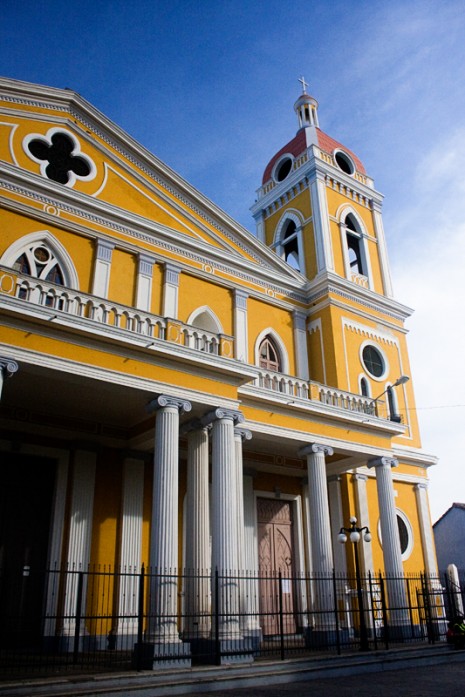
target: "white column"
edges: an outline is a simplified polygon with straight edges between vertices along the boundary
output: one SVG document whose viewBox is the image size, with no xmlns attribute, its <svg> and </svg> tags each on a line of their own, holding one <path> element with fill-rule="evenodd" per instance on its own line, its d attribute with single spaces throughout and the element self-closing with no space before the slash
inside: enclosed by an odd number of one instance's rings
<svg viewBox="0 0 465 697">
<path fill-rule="evenodd" d="M 139 575 L 142 559 L 141 549 L 142 544 L 143 504 L 144 480 L 144 464 L 143 460 L 127 457 L 123 464 L 121 519 L 120 566 L 121 577 L 118 592 L 118 614 L 119 618 L 116 632 L 121 638 L 117 644 L 120 649 L 125 637 L 132 638 L 137 632 Z"/>
<path fill-rule="evenodd" d="M 237 514 L 236 518 L 238 546 L 238 570 L 241 578 L 240 585 L 240 597 L 241 629 L 243 633 L 248 627 L 249 611 L 247 602 L 246 561 L 245 534 L 244 499 L 243 464 L 242 444 L 246 440 L 251 440 L 252 434 L 249 430 L 242 428 L 234 428 L 236 464 L 236 481 L 237 503 Z"/>
<path fill-rule="evenodd" d="M 307 318 L 305 313 L 297 311 L 293 311 L 294 337 L 295 352 L 296 368 L 296 374 L 298 378 L 305 380 L 309 380 L 309 368 L 307 342 L 306 321 Z"/>
<path fill-rule="evenodd" d="M 92 294 L 102 298 L 107 298 L 109 285 L 111 265 L 112 253 L 115 245 L 112 243 L 105 240 L 98 239 L 97 241 L 96 256 L 94 268 L 94 277 L 93 281 Z"/>
<path fill-rule="evenodd" d="M 67 575 L 64 608 L 64 621 L 62 633 L 66 636 L 72 636 L 75 632 L 75 619 L 79 572 L 87 572 L 90 559 L 96 467 L 96 453 L 85 450 L 75 450 L 73 461 L 72 490 L 70 505 L 68 549 L 66 558 L 68 571 Z M 84 578 L 81 609 L 85 609 L 86 595 L 86 578 Z"/>
<path fill-rule="evenodd" d="M 235 448 L 234 429 L 235 424 L 244 420 L 243 415 L 238 411 L 217 408 L 205 416 L 201 421 L 206 425 L 212 422 L 212 562 L 213 572 L 217 571 L 219 576 L 218 596 L 215 600 L 220 614 L 219 635 L 221 639 L 241 637 L 239 622 L 239 585 L 238 581 L 239 559 L 237 517 L 239 506 L 237 463 Z M 227 610 L 227 614 L 220 616 Z"/>
<path fill-rule="evenodd" d="M 310 530 L 312 557 L 312 568 L 315 579 L 315 592 L 314 605 L 318 613 L 315 620 L 315 626 L 320 630 L 326 631 L 332 629 L 335 623 L 334 614 L 334 598 L 332 576 L 334 567 L 331 534 L 331 527 L 328 497 L 325 456 L 334 454 L 331 447 L 313 443 L 300 450 L 299 455 L 307 457 Z"/>
<path fill-rule="evenodd" d="M 248 294 L 241 290 L 236 289 L 234 293 L 234 299 L 235 303 L 234 308 L 235 348 L 235 358 L 240 361 L 247 363 L 248 361 L 248 345 L 247 304 Z"/>
<path fill-rule="evenodd" d="M 425 568 L 426 573 L 430 575 L 437 576 L 438 572 L 435 550 L 435 546 L 429 510 L 427 491 L 427 483 L 420 483 L 415 486 L 415 490 L 419 523 Z"/>
<path fill-rule="evenodd" d="M 163 316 L 173 319 L 177 319 L 178 315 L 178 300 L 179 282 L 180 268 L 173 264 L 167 262 L 165 265 L 165 269 L 163 293 Z"/>
<path fill-rule="evenodd" d="M 325 271 L 334 271 L 334 265 L 329 218 L 326 190 L 325 174 L 317 171 L 310 180 L 310 191 L 313 219 L 313 223 L 317 260 L 317 269 L 318 273 Z"/>
<path fill-rule="evenodd" d="M 393 297 L 393 290 L 391 277 L 386 243 L 381 211 L 381 204 L 377 202 L 373 201 L 372 205 L 373 209 L 373 214 L 374 226 L 377 239 L 377 244 L 380 261 L 381 274 L 383 282 L 384 292 L 387 297 Z"/>
<path fill-rule="evenodd" d="M 157 411 L 155 433 L 153 493 L 152 500 L 152 514 L 150 544 L 150 566 L 151 580 L 149 614 L 148 639 L 159 643 L 179 643 L 177 622 L 178 550 L 178 464 L 179 442 L 179 412 L 188 412 L 192 409 L 189 401 L 161 395 L 149 404 L 150 411 Z"/>
<path fill-rule="evenodd" d="M 151 312 L 152 285 L 153 267 L 155 263 L 155 259 L 153 257 L 139 252 L 138 259 L 138 270 L 136 296 L 136 308 L 144 311 Z"/>
<path fill-rule="evenodd" d="M 188 437 L 186 531 L 186 568 L 185 572 L 186 584 L 186 619 L 185 632 L 188 638 L 209 638 L 211 629 L 210 615 L 211 607 L 211 594 L 210 577 L 211 571 L 209 493 L 209 428 L 201 425 L 198 420 L 187 425 Z"/>
<path fill-rule="evenodd" d="M 249 614 L 248 622 L 246 632 L 249 635 L 260 635 L 259 606 L 258 600 L 259 596 L 259 585 L 258 578 L 259 574 L 258 551 L 258 541 L 256 531 L 256 506 L 254 492 L 253 476 L 245 476 L 243 484 L 244 488 L 244 522 L 245 544 L 245 562 L 247 571 L 249 576 L 247 583 L 247 610 Z"/>
<path fill-rule="evenodd" d="M 341 480 L 340 476 L 336 475 L 328 478 L 327 482 L 328 490 L 329 506 L 331 522 L 332 545 L 334 557 L 334 567 L 337 573 L 346 573 L 347 569 L 345 545 L 339 543 L 337 538 L 340 528 L 344 525 L 343 517 L 341 487 Z"/>
<path fill-rule="evenodd" d="M 2 395 L 4 382 L 6 378 L 10 377 L 18 371 L 18 365 L 16 361 L 8 357 L 0 356 L 0 400 Z"/>
<path fill-rule="evenodd" d="M 382 457 L 368 461 L 368 467 L 375 467 L 382 540 L 383 555 L 387 585 L 388 600 L 390 611 L 390 625 L 403 625 L 409 622 L 400 542 L 394 496 L 392 473 L 391 468 L 399 465 L 396 459 L 387 457 Z"/>
<path fill-rule="evenodd" d="M 369 516 L 367 489 L 367 476 L 359 473 L 355 473 L 352 479 L 355 490 L 356 512 L 357 523 L 358 527 L 362 527 L 366 526 L 371 531 Z M 358 545 L 360 564 L 362 574 L 368 574 L 368 572 L 373 572 L 373 563 L 372 546 L 371 541 L 366 542 L 362 534 Z"/>
</svg>

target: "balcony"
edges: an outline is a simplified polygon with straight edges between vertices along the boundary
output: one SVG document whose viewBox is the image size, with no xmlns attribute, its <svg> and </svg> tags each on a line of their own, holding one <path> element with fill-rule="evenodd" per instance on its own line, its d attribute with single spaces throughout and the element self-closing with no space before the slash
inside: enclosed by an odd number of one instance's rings
<svg viewBox="0 0 465 697">
<path fill-rule="evenodd" d="M 287 398 L 288 405 L 293 399 L 315 401 L 323 405 L 370 416 L 378 416 L 376 407 L 372 398 L 348 392 L 311 381 L 307 381 L 276 372 L 259 369 L 259 373 L 255 380 L 255 386 L 267 390 L 272 390 Z"/>
<path fill-rule="evenodd" d="M 223 334 L 217 334 L 167 318 L 114 302 L 26 275 L 20 274 L 9 268 L 0 266 L 0 296 L 10 307 L 20 311 L 23 302 L 28 304 L 27 314 L 35 314 L 34 307 L 40 312 L 36 314 L 46 320 L 65 323 L 68 327 L 72 319 L 73 325 L 102 335 L 108 330 L 126 340 L 131 336 L 140 338 L 146 346 L 150 346 L 158 341 L 175 343 L 214 356 L 234 358 L 234 338 Z M 41 316 L 40 309 L 45 311 Z M 6 298 L 12 299 L 10 304 Z"/>
</svg>

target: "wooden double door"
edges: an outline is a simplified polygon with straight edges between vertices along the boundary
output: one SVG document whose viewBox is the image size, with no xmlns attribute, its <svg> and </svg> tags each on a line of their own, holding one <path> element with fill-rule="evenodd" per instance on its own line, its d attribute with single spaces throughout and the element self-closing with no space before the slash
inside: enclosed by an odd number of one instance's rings
<svg viewBox="0 0 465 697">
<path fill-rule="evenodd" d="M 295 612 L 295 564 L 294 541 L 293 507 L 291 502 L 279 499 L 257 498 L 259 570 L 260 579 L 259 583 L 261 627 L 264 635 L 276 635 L 280 633 L 280 607 L 282 607 L 282 617 L 284 633 L 289 634 L 295 633 L 296 629 Z M 281 588 L 279 581 L 279 574 L 281 574 Z"/>
</svg>

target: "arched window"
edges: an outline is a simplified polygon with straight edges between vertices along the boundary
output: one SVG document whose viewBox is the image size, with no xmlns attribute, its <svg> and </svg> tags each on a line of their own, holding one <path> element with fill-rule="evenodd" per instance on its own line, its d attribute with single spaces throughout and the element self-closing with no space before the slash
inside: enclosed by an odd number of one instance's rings
<svg viewBox="0 0 465 697">
<path fill-rule="evenodd" d="M 281 371 L 281 363 L 278 350 L 272 338 L 268 336 L 262 340 L 259 349 L 259 366 L 267 370 L 271 370 L 279 372 Z"/>
<path fill-rule="evenodd" d="M 348 252 L 350 271 L 356 274 L 366 276 L 367 272 L 363 251 L 362 239 L 361 232 L 352 214 L 349 214 L 345 221 L 347 246 Z"/>
<path fill-rule="evenodd" d="M 364 377 L 363 376 L 360 380 L 360 392 L 362 396 L 366 396 L 366 397 L 370 396 L 368 380 Z"/>
<path fill-rule="evenodd" d="M 64 246 L 47 230 L 42 230 L 27 235 L 17 240 L 8 248 L 0 259 L 0 264 L 15 269 L 18 273 L 28 275 L 41 280 L 70 288 L 78 289 L 79 285 L 77 273 L 72 260 Z"/>
<path fill-rule="evenodd" d="M 287 212 L 279 224 L 277 228 L 274 245 L 278 254 L 282 258 L 294 269 L 304 274 L 304 263 L 302 255 L 301 240 L 301 233 L 300 229 L 301 223 L 297 215 L 292 213 Z"/>
<path fill-rule="evenodd" d="M 64 274 L 59 261 L 51 248 L 44 241 L 40 240 L 28 245 L 17 258 L 11 266 L 20 273 L 25 274 L 53 283 L 60 285 L 65 285 L 64 280 Z"/>
</svg>

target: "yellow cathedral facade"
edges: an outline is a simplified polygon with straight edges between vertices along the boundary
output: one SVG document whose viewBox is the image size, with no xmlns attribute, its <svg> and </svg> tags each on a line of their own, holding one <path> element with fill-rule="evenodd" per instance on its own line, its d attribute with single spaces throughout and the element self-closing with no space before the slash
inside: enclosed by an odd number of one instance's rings
<svg viewBox="0 0 465 697">
<path fill-rule="evenodd" d="M 195 632 L 204 639 L 211 635 L 212 585 L 204 580 L 215 571 L 223 599 L 217 637 L 238 640 L 275 634 L 272 603 L 260 589 L 261 580 L 278 573 L 285 582 L 287 634 L 314 627 L 332 596 L 331 574 L 354 575 L 352 546 L 341 543 L 350 521 L 361 529 L 357 561 L 361 575 L 379 572 L 396 579 L 421 571 L 435 575 L 437 567 L 427 494 L 427 470 L 437 459 L 421 449 L 404 323 L 412 311 L 394 298 L 382 217 L 382 197 L 358 156 L 319 129 L 318 102 L 303 89 L 295 104 L 298 133 L 269 159 L 251 211 L 257 227 L 254 236 L 75 92 L 6 79 L 0 79 L 0 310 L 1 426 L 0 563 L 6 575 L 33 578 L 36 569 L 117 569 L 126 574 L 110 587 L 115 621 L 100 632 L 137 638 L 133 605 L 140 602 L 132 573 L 153 573 L 143 634 L 154 645 L 187 645 Z M 57 585 L 44 575 L 38 579 L 27 610 L 39 619 L 29 631 L 44 636 L 75 636 L 76 585 L 68 573 Z M 394 581 L 387 586 L 388 607 L 402 607 L 406 588 Z M 291 584 L 307 575 L 324 580 L 321 593 L 310 584 L 296 594 Z M 241 594 L 241 583 L 228 583 L 229 574 L 245 575 L 253 590 Z M 7 601 L 14 608 L 21 600 L 13 587 Z"/>
</svg>

